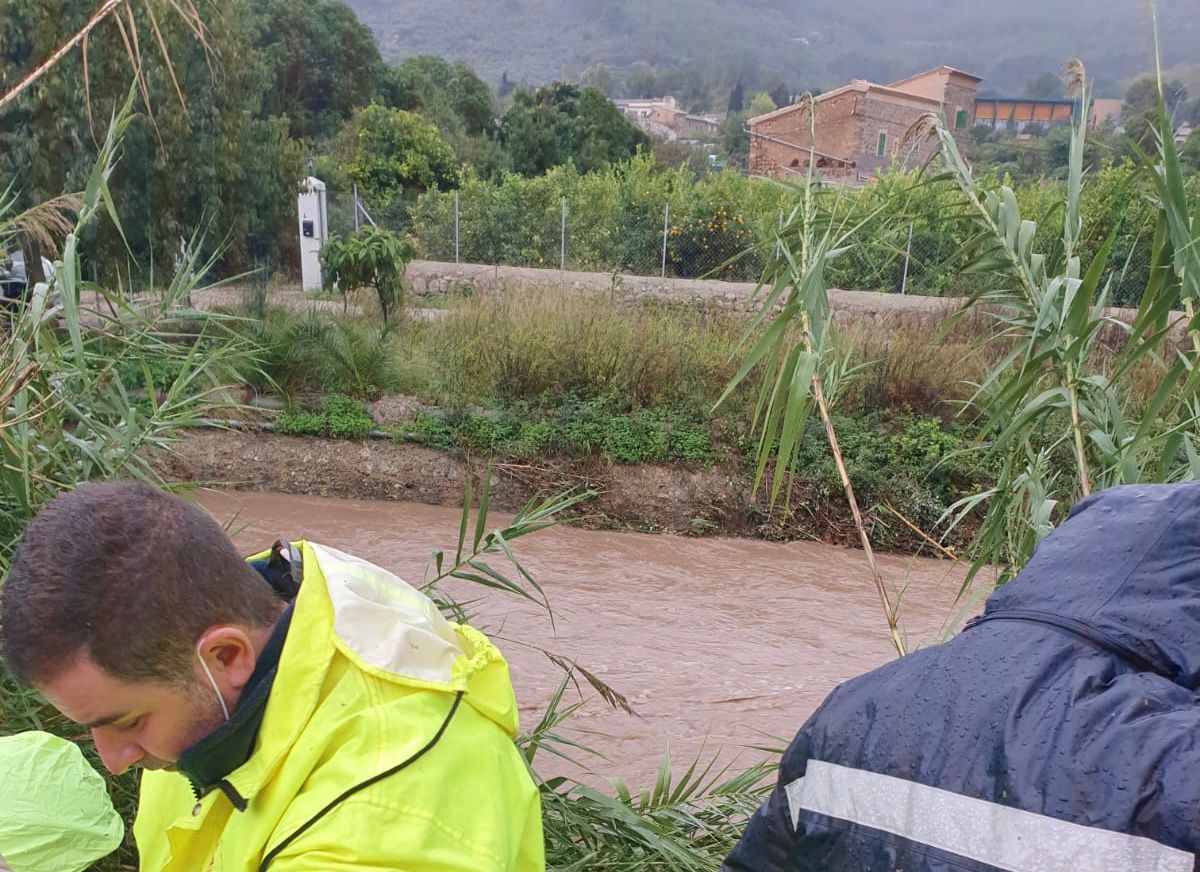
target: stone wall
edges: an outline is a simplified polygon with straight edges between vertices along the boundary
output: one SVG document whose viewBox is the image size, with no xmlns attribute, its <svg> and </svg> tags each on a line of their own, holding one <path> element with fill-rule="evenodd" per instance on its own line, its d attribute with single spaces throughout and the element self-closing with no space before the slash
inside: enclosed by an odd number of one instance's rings
<svg viewBox="0 0 1200 872">
<path fill-rule="evenodd" d="M 969 132 L 974 125 L 976 88 L 974 83 L 952 76 L 947 83 L 945 102 L 945 122 L 954 136 L 961 150 L 966 143 Z M 966 124 L 961 128 L 955 128 L 956 113 L 959 109 L 966 110 Z"/>
<path fill-rule="evenodd" d="M 805 150 L 812 134 L 807 108 L 794 107 L 793 111 L 780 114 L 752 126 L 749 168 L 751 176 L 785 177 L 793 172 L 806 173 L 807 154 Z M 862 98 L 861 92 L 854 91 L 815 103 L 815 140 L 812 147 L 815 151 L 852 160 L 860 137 L 859 105 Z M 777 139 L 796 144 L 796 147 L 773 141 Z"/>
<path fill-rule="evenodd" d="M 406 280 L 409 293 L 419 296 L 439 296 L 469 287 L 473 293 L 485 294 L 536 289 L 557 289 L 566 292 L 606 293 L 624 301 L 653 300 L 723 308 L 735 311 L 750 311 L 757 286 L 751 283 L 622 275 L 615 285 L 611 274 L 425 261 L 415 261 L 409 264 Z M 877 292 L 831 290 L 830 299 L 835 312 L 851 318 L 882 324 L 897 318 L 915 318 L 920 321 L 941 322 L 962 302 L 956 298 L 941 298 L 887 294 Z"/>
<path fill-rule="evenodd" d="M 935 107 L 900 102 L 870 92 L 865 102 L 863 120 L 860 128 L 861 134 L 858 144 L 858 154 L 876 158 L 879 132 L 886 132 L 887 138 L 884 160 L 889 161 L 894 157 L 904 158 L 909 165 L 920 165 L 929 158 L 937 147 L 937 142 L 931 137 L 922 141 L 912 157 L 908 157 L 909 147 L 904 144 L 905 135 L 913 124 L 925 113 Z"/>
<path fill-rule="evenodd" d="M 467 288 L 477 294 L 496 294 L 512 291 L 548 289 L 570 292 L 612 295 L 615 303 L 654 300 L 685 305 L 711 306 L 738 312 L 753 312 L 756 285 L 752 283 L 620 275 L 615 283 L 612 274 L 423 261 L 409 263 L 406 278 L 409 293 L 419 296 L 440 296 Z M 839 323 L 845 326 L 858 325 L 882 329 L 907 325 L 928 327 L 941 325 L 963 304 L 963 298 L 908 295 L 881 292 L 832 289 L 829 293 L 831 307 Z M 1183 312 L 1175 312 L 1174 341 L 1183 341 L 1186 318 Z M 1110 308 L 1105 313 L 1127 323 L 1133 320 L 1135 310 Z M 1124 334 L 1116 325 L 1106 330 L 1114 343 L 1122 341 Z M 980 330 L 987 323 L 986 316 L 980 315 Z"/>
</svg>

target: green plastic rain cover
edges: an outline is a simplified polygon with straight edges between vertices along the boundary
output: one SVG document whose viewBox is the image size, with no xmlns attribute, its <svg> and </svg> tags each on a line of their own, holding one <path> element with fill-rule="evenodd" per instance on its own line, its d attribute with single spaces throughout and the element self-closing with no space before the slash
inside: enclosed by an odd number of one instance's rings
<svg viewBox="0 0 1200 872">
<path fill-rule="evenodd" d="M 0 738 L 0 870 L 6 866 L 14 872 L 78 872 L 118 848 L 124 833 L 123 823 L 111 804 L 102 778 L 85 759 L 79 748 L 66 740 L 38 731 Z"/>
</svg>

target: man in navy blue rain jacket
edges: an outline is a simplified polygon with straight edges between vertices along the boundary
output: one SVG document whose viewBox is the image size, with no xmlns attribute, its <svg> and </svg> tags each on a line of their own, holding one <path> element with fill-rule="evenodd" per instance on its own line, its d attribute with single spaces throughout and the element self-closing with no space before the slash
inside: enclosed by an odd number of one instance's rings
<svg viewBox="0 0 1200 872">
<path fill-rule="evenodd" d="M 1064 524 L 1044 541 L 1020 575 L 989 598 L 983 615 L 952 641 L 905 657 L 838 687 L 804 725 L 783 757 L 778 784 L 724 865 L 725 872 L 799 872 L 803 870 L 870 870 L 874 872 L 1076 872 L 1200 872 L 1200 545 L 1200 484 L 1118 487 L 1082 501 Z"/>
</svg>

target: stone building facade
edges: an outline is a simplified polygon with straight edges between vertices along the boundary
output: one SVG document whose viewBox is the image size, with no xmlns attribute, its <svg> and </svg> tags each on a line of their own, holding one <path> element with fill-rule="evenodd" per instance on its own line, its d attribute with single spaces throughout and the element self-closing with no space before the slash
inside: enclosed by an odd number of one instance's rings
<svg viewBox="0 0 1200 872">
<path fill-rule="evenodd" d="M 810 107 L 806 100 L 749 120 L 750 139 L 749 173 L 753 176 L 785 177 L 807 173 L 810 151 L 816 160 L 816 172 L 827 179 L 852 183 L 864 181 L 895 162 L 912 167 L 928 159 L 936 146 L 930 137 L 914 142 L 908 135 L 913 124 L 926 114 L 940 115 L 956 137 L 964 137 L 974 117 L 975 93 L 981 78 L 949 67 L 941 67 L 886 86 L 859 79 L 815 98 Z"/>
<path fill-rule="evenodd" d="M 686 112 L 674 97 L 669 96 L 661 98 L 613 101 L 626 118 L 656 138 L 669 141 L 711 141 L 718 135 L 721 118 L 710 115 L 697 115 Z"/>
</svg>

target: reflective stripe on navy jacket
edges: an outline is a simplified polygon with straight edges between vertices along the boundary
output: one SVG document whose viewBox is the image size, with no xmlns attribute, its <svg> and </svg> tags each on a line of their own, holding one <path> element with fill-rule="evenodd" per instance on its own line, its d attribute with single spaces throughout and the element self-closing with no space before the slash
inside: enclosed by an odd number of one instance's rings
<svg viewBox="0 0 1200 872">
<path fill-rule="evenodd" d="M 1200 509 L 1200 484 L 1116 487 L 1081 502 L 1064 524 L 1043 542 L 1021 575 L 989 597 L 984 613 L 954 640 L 900 659 L 838 687 L 805 724 L 784 755 L 777 785 L 726 862 L 726 872 L 817 870 L 1075 872 L 1196 872 L 1200 840 Z"/>
</svg>

